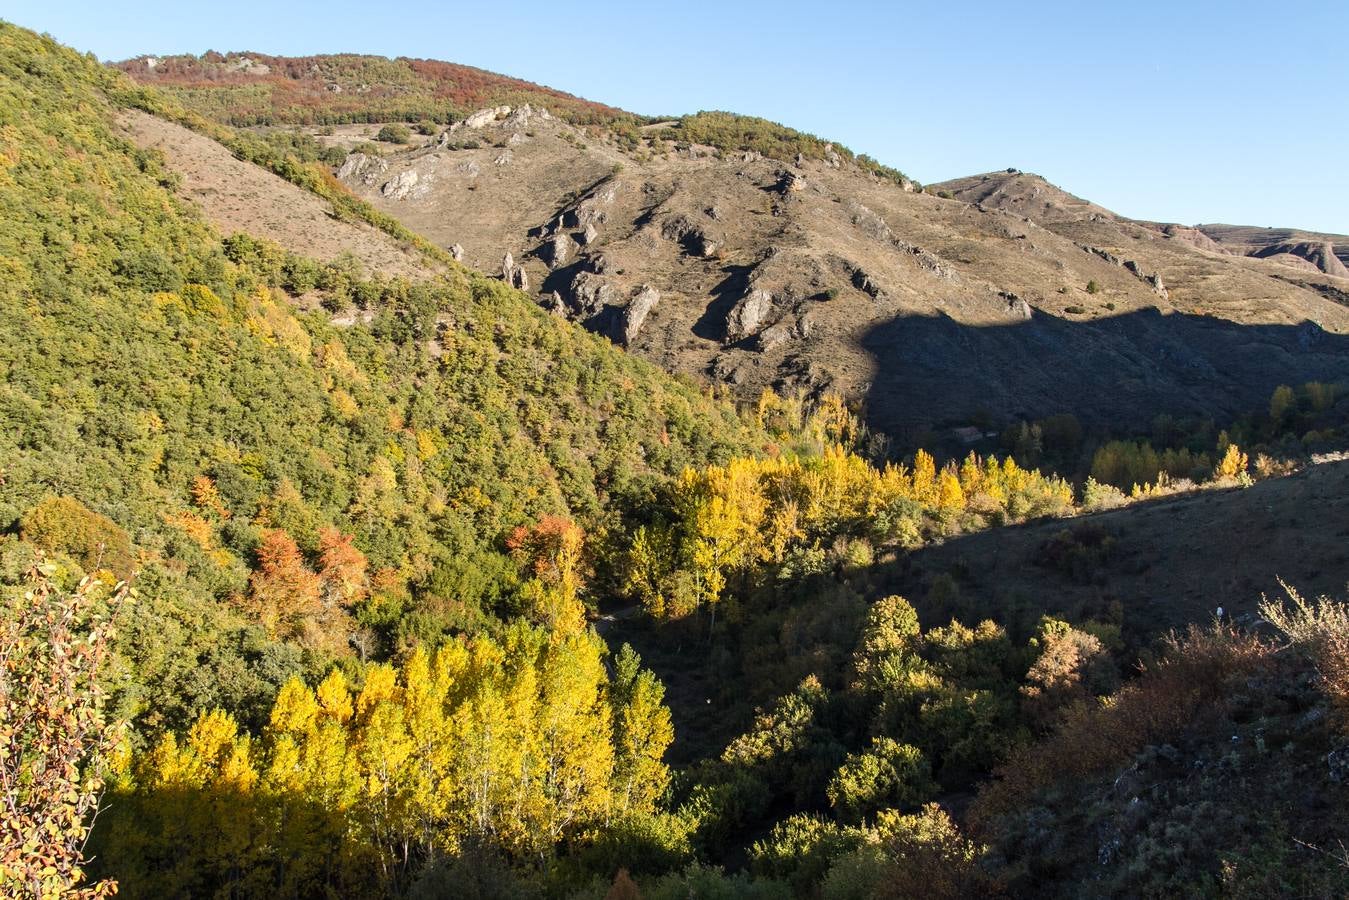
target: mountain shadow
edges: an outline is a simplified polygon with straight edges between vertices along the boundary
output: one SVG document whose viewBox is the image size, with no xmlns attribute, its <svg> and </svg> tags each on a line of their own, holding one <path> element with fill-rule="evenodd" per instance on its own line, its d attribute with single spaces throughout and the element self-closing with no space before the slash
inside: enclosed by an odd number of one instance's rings
<svg viewBox="0 0 1349 900">
<path fill-rule="evenodd" d="M 957 425 L 990 418 L 994 421 L 1072 413 L 1085 424 L 1136 430 L 1146 426 L 1160 413 L 1209 417 L 1219 420 L 1263 407 L 1277 385 L 1349 379 L 1349 336 L 1328 332 L 1309 320 L 1296 325 L 1243 325 L 1213 317 L 1161 312 L 1155 308 L 1082 322 L 1037 311 L 1029 321 L 985 327 L 962 324 L 945 315 L 898 317 L 866 333 L 861 344 L 876 359 L 877 371 L 865 398 L 867 424 L 904 442 L 937 425 Z"/>
</svg>

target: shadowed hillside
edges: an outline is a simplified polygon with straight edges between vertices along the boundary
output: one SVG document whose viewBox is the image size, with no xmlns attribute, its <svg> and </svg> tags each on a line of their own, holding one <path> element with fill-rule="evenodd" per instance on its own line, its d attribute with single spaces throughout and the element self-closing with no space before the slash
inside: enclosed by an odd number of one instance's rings
<svg viewBox="0 0 1349 900">
<path fill-rule="evenodd" d="M 1197 416 L 1223 420 L 1263 406 L 1276 386 L 1292 382 L 1342 379 L 1349 363 L 1349 336 L 1325 331 L 1315 323 L 1242 325 L 1223 318 L 1144 309 L 1134 312 L 1096 317 L 1056 316 L 1038 312 L 1026 323 L 982 326 L 965 325 L 946 315 L 901 317 L 877 326 L 862 339 L 862 346 L 875 355 L 877 370 L 864 401 L 871 425 L 902 440 L 935 422 L 957 426 L 1007 413 L 1031 420 L 1069 411 L 1086 423 L 1144 431 L 1156 415 Z"/>
</svg>

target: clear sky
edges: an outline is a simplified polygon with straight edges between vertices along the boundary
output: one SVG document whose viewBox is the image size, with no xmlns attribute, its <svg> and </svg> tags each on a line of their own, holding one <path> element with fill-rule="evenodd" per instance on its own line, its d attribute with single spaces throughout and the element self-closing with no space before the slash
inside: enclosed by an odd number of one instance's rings
<svg viewBox="0 0 1349 900">
<path fill-rule="evenodd" d="M 284 55 L 347 51 L 438 58 L 496 70 L 648 115 L 722 109 L 769 118 L 847 144 L 928 183 L 1011 166 L 1039 173 L 1066 189 L 1129 216 L 1187 223 L 1222 222 L 1349 233 L 1349 2 L 1342 0 L 1283 7 L 1263 3 L 1166 0 L 1047 2 L 1016 0 L 931 3 L 836 2 L 612 2 L 605 0 L 458 3 L 453 0 L 404 0 L 395 3 L 118 0 L 5 0 L 0 15 L 109 61 L 147 53 L 247 50 Z"/>
</svg>

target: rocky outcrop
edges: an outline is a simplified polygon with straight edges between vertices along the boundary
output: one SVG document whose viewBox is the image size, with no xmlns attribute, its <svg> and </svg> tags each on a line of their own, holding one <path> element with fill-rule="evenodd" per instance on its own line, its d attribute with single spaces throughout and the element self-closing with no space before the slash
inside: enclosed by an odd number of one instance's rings
<svg viewBox="0 0 1349 900">
<path fill-rule="evenodd" d="M 1005 291 L 999 291 L 999 297 L 1005 301 L 1007 313 L 1015 320 L 1026 321 L 1032 319 L 1033 315 L 1032 309 L 1028 302 L 1013 292 Z"/>
<path fill-rule="evenodd" d="M 1154 292 L 1164 299 L 1169 299 L 1169 294 L 1160 275 L 1156 273 L 1147 273 L 1135 260 L 1125 260 L 1105 250 L 1087 245 L 1079 244 L 1080 248 L 1114 265 L 1121 267 L 1149 286 Z"/>
<path fill-rule="evenodd" d="M 529 288 L 529 279 L 527 271 L 521 266 L 516 264 L 512 254 L 508 252 L 504 256 L 502 266 L 502 280 L 513 287 L 526 292 Z"/>
<path fill-rule="evenodd" d="M 618 191 L 617 183 L 610 181 L 598 187 L 574 206 L 563 214 L 563 222 L 566 227 L 584 228 L 588 225 L 602 225 L 608 219 L 608 207 L 612 206 Z"/>
<path fill-rule="evenodd" d="M 523 131 L 537 120 L 551 121 L 553 117 L 542 107 L 532 107 L 528 102 L 510 112 L 502 124 L 504 128 L 518 132 Z"/>
<path fill-rule="evenodd" d="M 359 181 L 367 185 L 374 185 L 388 168 L 388 163 L 379 157 L 361 153 L 353 153 L 347 157 L 337 171 L 337 178 L 342 181 Z"/>
<path fill-rule="evenodd" d="M 381 194 L 385 197 L 392 200 L 399 200 L 416 199 L 424 196 L 430 191 L 432 183 L 434 177 L 429 175 L 424 178 L 415 170 L 409 169 L 402 172 L 384 184 L 381 189 Z"/>
<path fill-rule="evenodd" d="M 598 237 L 598 230 L 593 222 L 588 222 L 585 226 L 580 235 L 580 240 L 582 244 L 589 245 L 594 243 Z"/>
<path fill-rule="evenodd" d="M 611 333 L 611 339 L 623 346 L 629 346 L 638 334 L 647 317 L 660 301 L 660 292 L 645 283 L 619 314 L 615 317 Z"/>
<path fill-rule="evenodd" d="M 890 242 L 894 242 L 894 236 L 890 228 L 880 216 L 866 206 L 850 198 L 846 203 L 845 207 L 849 212 L 852 224 L 858 227 L 862 232 L 875 239 Z"/>
<path fill-rule="evenodd" d="M 502 105 L 494 108 L 487 108 L 474 112 L 452 127 L 452 131 L 460 128 L 471 129 L 479 129 L 493 123 L 498 119 L 509 115 L 512 111 L 511 107 Z"/>
<path fill-rule="evenodd" d="M 771 292 L 751 286 L 741 298 L 737 301 L 728 314 L 726 325 L 726 341 L 731 342 L 742 340 L 753 335 L 759 330 L 767 316 L 774 308 L 774 297 Z"/>
<path fill-rule="evenodd" d="M 886 294 L 872 276 L 860 267 L 855 267 L 852 272 L 851 279 L 852 284 L 875 300 L 879 301 L 887 298 Z"/>
<path fill-rule="evenodd" d="M 565 303 L 560 293 L 556 291 L 551 291 L 541 297 L 540 302 L 541 306 L 550 313 L 556 316 L 562 317 L 566 317 L 568 311 Z"/>
<path fill-rule="evenodd" d="M 788 171 L 781 171 L 779 175 L 775 190 L 784 196 L 802 191 L 806 186 L 806 177 L 799 173 Z"/>
<path fill-rule="evenodd" d="M 721 241 L 710 235 L 701 227 L 695 224 L 683 215 L 676 215 L 667 219 L 662 226 L 661 233 L 666 240 L 679 244 L 690 254 L 698 257 L 707 258 L 714 257 L 721 246 Z"/>
<path fill-rule="evenodd" d="M 463 262 L 464 256 L 464 249 L 460 244 L 456 243 L 450 246 L 449 251 L 452 258 L 457 262 Z"/>
<path fill-rule="evenodd" d="M 552 270 L 567 265 L 576 249 L 577 245 L 566 232 L 558 232 L 542 246 L 540 254 Z"/>
<path fill-rule="evenodd" d="M 922 248 L 897 239 L 894 244 L 897 248 L 912 255 L 921 268 L 940 278 L 949 280 L 956 279 L 956 272 L 948 266 L 935 254 Z"/>
<path fill-rule="evenodd" d="M 755 349 L 761 352 L 771 350 L 785 343 L 809 338 L 813 332 L 816 324 L 813 316 L 808 313 L 793 320 L 784 319 L 764 329 L 755 336 Z"/>
<path fill-rule="evenodd" d="M 577 273 L 570 284 L 566 299 L 576 318 L 587 319 L 597 315 L 607 306 L 612 304 L 615 298 L 614 288 L 606 280 L 595 273 L 582 271 Z"/>
</svg>

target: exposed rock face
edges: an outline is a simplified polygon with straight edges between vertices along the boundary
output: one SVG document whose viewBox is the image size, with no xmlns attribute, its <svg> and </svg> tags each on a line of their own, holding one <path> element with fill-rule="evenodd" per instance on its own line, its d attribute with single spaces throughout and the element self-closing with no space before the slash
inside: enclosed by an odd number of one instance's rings
<svg viewBox="0 0 1349 900">
<path fill-rule="evenodd" d="M 452 258 L 457 262 L 462 262 L 464 257 L 464 248 L 459 244 L 455 242 L 449 249 Z"/>
<path fill-rule="evenodd" d="M 611 337 L 617 343 L 627 346 L 635 339 L 647 317 L 660 301 L 660 292 L 644 283 L 628 304 L 615 319 Z"/>
<path fill-rule="evenodd" d="M 556 291 L 552 291 L 540 298 L 540 301 L 543 308 L 555 316 L 566 317 L 567 313 L 567 307 L 560 294 Z"/>
<path fill-rule="evenodd" d="M 529 279 L 527 271 L 521 266 L 517 265 L 511 253 L 507 252 L 503 258 L 502 269 L 502 280 L 513 287 L 526 292 L 529 288 Z"/>
<path fill-rule="evenodd" d="M 542 107 L 536 108 L 527 103 L 510 112 L 502 125 L 506 128 L 517 132 L 522 131 L 536 119 L 549 122 L 553 117 Z"/>
<path fill-rule="evenodd" d="M 607 221 L 608 213 L 606 208 L 612 205 L 617 195 L 618 183 L 610 182 L 601 186 L 580 201 L 571 209 L 564 213 L 563 220 L 566 227 L 583 228 L 592 224 L 599 225 Z"/>
<path fill-rule="evenodd" d="M 592 244 L 598 238 L 598 230 L 593 222 L 588 222 L 584 228 L 580 238 L 582 243 L 586 245 Z"/>
<path fill-rule="evenodd" d="M 809 313 L 794 320 L 784 319 L 760 331 L 755 339 L 755 348 L 761 352 L 770 350 L 787 342 L 808 338 L 813 333 L 815 326 L 815 320 Z"/>
<path fill-rule="evenodd" d="M 430 191 L 432 176 L 422 178 L 416 170 L 408 169 L 386 182 L 381 189 L 383 196 L 392 200 L 399 200 L 414 199 L 424 196 Z"/>
<path fill-rule="evenodd" d="M 787 171 L 781 173 L 775 190 L 784 196 L 802 191 L 806 186 L 806 180 L 804 176 L 798 173 Z"/>
<path fill-rule="evenodd" d="M 891 242 L 895 239 L 892 231 L 882 218 L 866 206 L 854 200 L 849 200 L 846 205 L 851 217 L 852 223 L 866 234 L 876 239 Z"/>
<path fill-rule="evenodd" d="M 455 124 L 454 128 L 479 129 L 494 122 L 499 118 L 509 115 L 512 111 L 510 106 L 499 106 L 494 108 L 488 108 L 477 111 L 468 116 L 461 122 Z"/>
<path fill-rule="evenodd" d="M 615 293 L 613 287 L 603 278 L 592 272 L 578 272 L 570 286 L 568 300 L 577 317 L 583 319 L 589 318 L 599 314 L 605 307 L 613 302 Z"/>
<path fill-rule="evenodd" d="M 726 325 L 726 341 L 731 342 L 738 341 L 753 335 L 759 330 L 765 318 L 774 306 L 774 295 L 768 291 L 751 287 L 729 312 Z"/>
<path fill-rule="evenodd" d="M 373 185 L 388 168 L 387 162 L 381 158 L 361 153 L 353 153 L 347 157 L 337 172 L 337 178 L 343 181 L 358 180 L 367 185 Z"/>
<path fill-rule="evenodd" d="M 827 143 L 824 149 L 824 158 L 826 165 L 834 169 L 839 169 L 842 164 L 842 159 L 835 149 L 832 143 Z"/>
<path fill-rule="evenodd" d="M 566 265 L 570 260 L 576 248 L 576 244 L 566 232 L 559 232 L 542 246 L 542 255 L 552 270 Z"/>
<path fill-rule="evenodd" d="M 1336 255 L 1333 243 L 1328 241 L 1322 242 L 1302 241 L 1276 245 L 1264 249 L 1253 255 L 1261 258 L 1283 254 L 1288 254 L 1308 261 L 1325 274 L 1343 278 L 1349 278 L 1349 270 Z"/>
<path fill-rule="evenodd" d="M 948 266 L 935 254 L 916 246 L 903 241 L 896 240 L 894 244 L 897 248 L 912 255 L 923 269 L 943 279 L 956 279 L 956 272 Z"/>
</svg>

